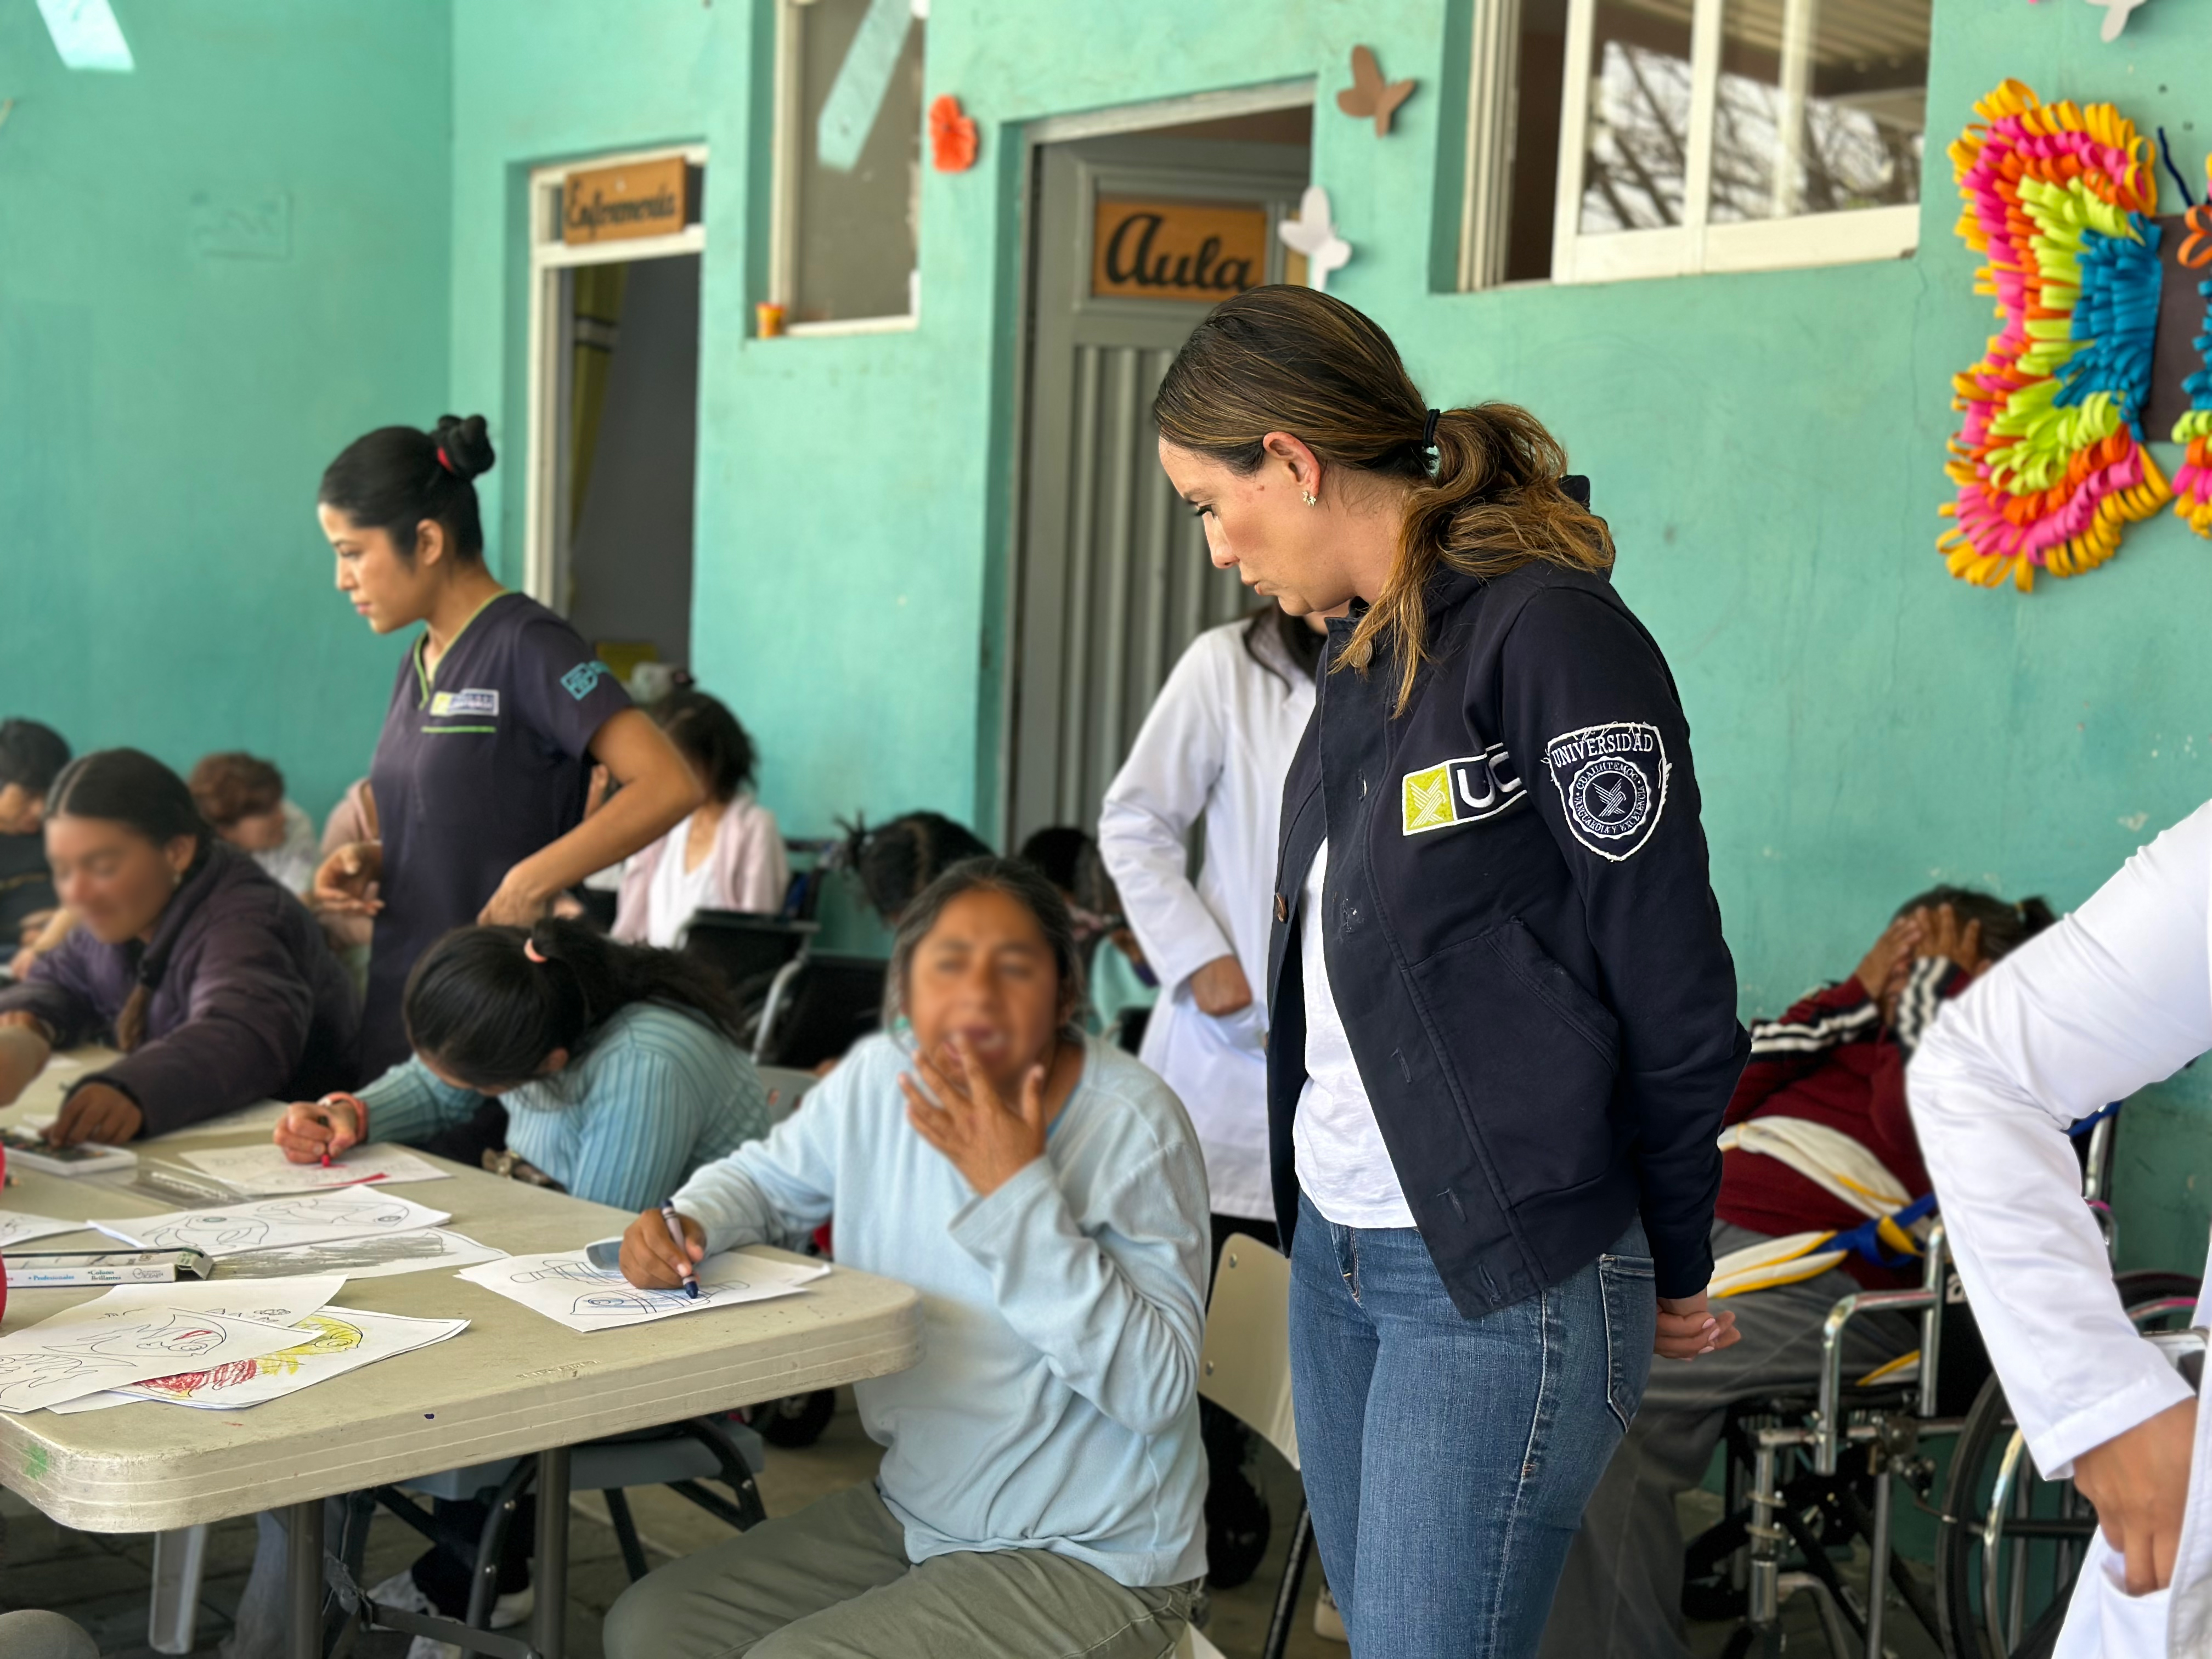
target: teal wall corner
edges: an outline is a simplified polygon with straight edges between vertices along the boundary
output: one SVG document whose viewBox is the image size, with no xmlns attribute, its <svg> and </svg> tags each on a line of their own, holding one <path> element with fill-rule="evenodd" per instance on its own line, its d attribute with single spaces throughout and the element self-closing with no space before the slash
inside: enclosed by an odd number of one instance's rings
<svg viewBox="0 0 2212 1659">
<path fill-rule="evenodd" d="M 279 761 L 295 799 L 319 816 L 368 765 L 401 644 L 372 636 L 332 588 L 332 558 L 314 520 L 315 480 L 343 444 L 378 424 L 434 419 L 447 385 L 450 53 L 447 0 L 204 0 L 190 7 L 116 0 L 137 66 L 130 75 L 77 75 L 63 69 L 30 0 L 0 4 L 0 98 L 15 100 L 0 140 L 0 711 L 46 720 L 82 750 L 129 743 L 184 769 L 212 749 L 242 748 Z"/>
</svg>

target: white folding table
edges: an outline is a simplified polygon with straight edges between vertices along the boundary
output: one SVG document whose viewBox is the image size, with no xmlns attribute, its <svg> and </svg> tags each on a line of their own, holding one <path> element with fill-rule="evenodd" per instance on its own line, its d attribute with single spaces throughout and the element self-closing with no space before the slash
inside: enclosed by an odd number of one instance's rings
<svg viewBox="0 0 2212 1659">
<path fill-rule="evenodd" d="M 495 1460 L 538 1455 L 537 1593 L 531 1645 L 543 1659 L 562 1659 L 566 1596 L 568 1448 L 580 1443 L 896 1371 L 920 1358 L 922 1315 L 917 1292 L 893 1281 L 842 1267 L 793 1296 L 605 1332 L 582 1334 L 441 1269 L 353 1280 L 341 1304 L 400 1315 L 469 1319 L 470 1328 L 452 1340 L 378 1363 L 259 1407 L 225 1412 L 152 1401 L 76 1414 L 0 1413 L 0 1481 L 62 1525 L 96 1532 L 167 1531 L 270 1509 L 288 1510 L 293 1659 L 321 1659 L 324 1498 Z M 514 1254 L 574 1248 L 618 1231 L 633 1218 L 610 1208 L 448 1164 L 452 1179 L 404 1185 L 404 1195 L 452 1214 L 449 1229 Z M 149 1213 L 190 1205 L 127 1190 L 125 1176 L 60 1177 L 17 1169 L 0 1206 L 70 1219 Z M 276 1114 L 265 1105 L 137 1146 L 142 1159 L 173 1162 L 184 1152 L 265 1140 Z M 10 1292 L 1 1330 L 19 1330 L 97 1292 L 47 1290 Z M 0 1122 L 49 1113 L 75 1070 L 45 1076 Z M 26 1249 L 99 1248 L 97 1235 L 55 1235 Z"/>
</svg>

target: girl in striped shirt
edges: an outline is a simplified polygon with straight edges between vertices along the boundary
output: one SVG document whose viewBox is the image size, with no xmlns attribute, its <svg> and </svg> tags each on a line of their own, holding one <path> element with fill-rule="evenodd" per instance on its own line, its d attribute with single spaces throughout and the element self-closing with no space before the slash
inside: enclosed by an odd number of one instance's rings
<svg viewBox="0 0 2212 1659">
<path fill-rule="evenodd" d="M 720 988 L 694 963 L 672 952 L 617 944 L 575 922 L 548 919 L 532 928 L 483 926 L 454 929 L 425 953 L 410 975 L 403 1005 L 414 1055 L 354 1096 L 291 1105 L 274 1136 L 293 1162 L 313 1162 L 369 1139 L 416 1143 L 470 1119 L 488 1097 L 507 1109 L 507 1155 L 574 1195 L 635 1212 L 659 1203 L 696 1170 L 768 1132 L 765 1088 L 737 1039 L 737 1016 Z"/>
</svg>

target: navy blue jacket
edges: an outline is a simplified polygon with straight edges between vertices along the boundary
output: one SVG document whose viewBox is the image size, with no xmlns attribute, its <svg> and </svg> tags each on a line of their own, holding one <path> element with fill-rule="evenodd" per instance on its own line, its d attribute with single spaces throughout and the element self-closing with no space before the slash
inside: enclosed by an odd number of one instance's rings
<svg viewBox="0 0 2212 1659">
<path fill-rule="evenodd" d="M 1492 581 L 1447 574 L 1430 589 L 1430 653 L 1406 714 L 1391 717 L 1399 677 L 1390 665 L 1331 672 L 1354 621 L 1333 621 L 1316 708 L 1286 779 L 1268 981 L 1271 1143 L 1278 1218 L 1287 1245 L 1298 1202 L 1291 1128 L 1306 1075 L 1300 900 L 1315 854 L 1327 836 L 1322 945 L 1334 1001 L 1409 1207 L 1456 1308 L 1474 1318 L 1565 1279 L 1595 1258 L 1640 1214 L 1651 1244 L 1660 1297 L 1694 1295 L 1711 1273 L 1708 1234 L 1722 1170 L 1715 1139 L 1747 1052 L 1702 832 L 1686 720 L 1660 649 L 1603 578 L 1537 562 Z"/>
</svg>

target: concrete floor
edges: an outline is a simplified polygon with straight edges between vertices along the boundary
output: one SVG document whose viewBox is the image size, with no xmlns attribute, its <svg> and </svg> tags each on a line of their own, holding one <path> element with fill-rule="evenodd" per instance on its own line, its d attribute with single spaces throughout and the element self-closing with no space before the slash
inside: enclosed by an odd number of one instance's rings
<svg viewBox="0 0 2212 1659">
<path fill-rule="evenodd" d="M 149 1535 L 83 1534 L 57 1527 L 11 1492 L 0 1491 L 5 1542 L 0 1545 L 0 1610 L 38 1606 L 63 1611 L 87 1627 L 109 1659 L 150 1659 L 146 1624 L 153 1540 Z M 1299 1498 L 1296 1475 L 1264 1448 L 1256 1471 L 1276 1519 L 1268 1558 L 1249 1584 L 1213 1595 L 1207 1635 L 1229 1659 L 1258 1659 L 1263 1643 Z M 872 1477 L 879 1455 L 844 1394 L 837 1416 L 815 1446 L 792 1451 L 771 1448 L 758 1484 L 770 1516 L 792 1513 L 816 1498 Z M 599 1621 L 629 1583 L 602 1501 L 592 1493 L 575 1498 L 571 1531 L 570 1659 L 602 1659 Z M 256 1528 L 251 1517 L 222 1523 L 212 1532 L 196 1655 L 212 1659 L 228 1628 L 255 1547 Z M 728 1528 L 663 1487 L 632 1491 L 631 1509 L 650 1559 L 656 1564 L 730 1537 Z M 419 1537 L 396 1520 L 380 1512 L 370 1537 L 367 1581 L 372 1583 L 404 1566 L 422 1551 Z M 1309 1571 L 1287 1651 L 1290 1659 L 1347 1659 L 1347 1649 L 1316 1636 L 1311 1618 L 1320 1574 Z M 1825 1653 L 1810 1601 L 1800 1597 L 1784 1611 L 1793 1652 Z M 1936 1650 L 1908 1615 L 1899 1614 L 1889 1645 L 1897 1659 L 1936 1659 Z M 355 1646 L 360 1659 L 403 1659 L 408 1638 L 380 1632 Z M 1692 1648 L 1700 1656 L 1720 1655 L 1731 1627 L 1715 1624 L 1692 1627 Z M 1702 1528 L 1708 1494 L 1686 1498 L 1685 1523 Z"/>
</svg>

